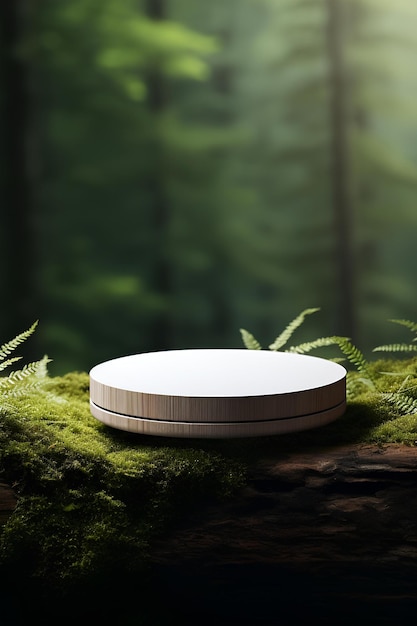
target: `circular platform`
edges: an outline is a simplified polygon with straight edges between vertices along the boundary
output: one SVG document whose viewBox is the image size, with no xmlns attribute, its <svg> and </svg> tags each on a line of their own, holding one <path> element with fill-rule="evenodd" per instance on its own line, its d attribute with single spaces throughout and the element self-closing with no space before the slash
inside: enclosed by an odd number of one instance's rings
<svg viewBox="0 0 417 626">
<path fill-rule="evenodd" d="M 312 356 L 262 350 L 234 349 L 194 349 L 143 353 L 123 357 L 104 362 L 93 367 L 90 372 L 90 404 L 92 415 L 111 427 L 135 433 L 168 437 L 199 438 L 254 437 L 300 431 L 324 425 L 340 417 L 346 409 L 346 369 L 340 365 L 328 360 Z"/>
</svg>

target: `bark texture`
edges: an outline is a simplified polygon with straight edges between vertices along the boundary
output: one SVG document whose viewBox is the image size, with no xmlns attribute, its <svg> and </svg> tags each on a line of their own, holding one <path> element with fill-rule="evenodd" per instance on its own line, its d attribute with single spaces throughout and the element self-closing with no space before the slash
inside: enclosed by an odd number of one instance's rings
<svg viewBox="0 0 417 626">
<path fill-rule="evenodd" d="M 335 624 L 411 624 L 415 618 L 417 606 L 417 448 L 390 445 L 382 448 L 374 446 L 353 446 L 293 453 L 274 459 L 265 459 L 252 469 L 249 484 L 236 499 L 222 506 L 209 507 L 186 520 L 155 546 L 153 558 L 156 579 L 167 604 L 188 624 L 301 624 L 308 623 Z"/>
</svg>

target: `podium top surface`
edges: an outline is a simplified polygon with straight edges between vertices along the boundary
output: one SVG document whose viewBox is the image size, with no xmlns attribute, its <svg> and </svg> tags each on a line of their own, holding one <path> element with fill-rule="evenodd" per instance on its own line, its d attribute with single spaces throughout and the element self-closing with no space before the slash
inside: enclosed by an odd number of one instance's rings
<svg viewBox="0 0 417 626">
<path fill-rule="evenodd" d="M 318 357 L 287 352 L 278 352 L 267 350 L 252 350 L 244 349 L 191 349 L 160 351 L 135 354 L 114 359 L 96 365 L 90 371 L 90 379 L 105 387 L 146 394 L 202 398 L 263 396 L 282 394 L 290 394 L 330 386 L 344 379 L 346 375 L 346 369 L 338 363 Z"/>
</svg>

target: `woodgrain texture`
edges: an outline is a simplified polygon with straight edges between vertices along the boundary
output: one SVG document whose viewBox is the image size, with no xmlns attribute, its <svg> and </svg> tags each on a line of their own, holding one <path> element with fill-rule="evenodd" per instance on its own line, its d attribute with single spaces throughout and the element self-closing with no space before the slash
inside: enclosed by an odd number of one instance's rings
<svg viewBox="0 0 417 626">
<path fill-rule="evenodd" d="M 90 386 L 90 397 L 97 406 L 116 413 L 136 417 L 158 420 L 210 423 L 217 422 L 248 422 L 290 418 L 321 412 L 337 406 L 345 400 L 345 381 L 343 380 L 317 389 L 265 396 L 231 397 L 186 397 L 156 394 L 150 394 L 109 387 L 91 379 Z"/>
<path fill-rule="evenodd" d="M 346 407 L 346 370 L 339 365 L 322 359 L 303 355 L 242 350 L 186 350 L 133 355 L 100 364 L 90 371 L 90 405 L 93 416 L 112 427 L 137 433 L 170 437 L 196 437 L 209 438 L 262 436 L 310 429 L 329 423 L 342 415 Z"/>
<path fill-rule="evenodd" d="M 315 428 L 331 422 L 342 416 L 345 411 L 346 406 L 344 402 L 333 408 L 313 414 L 298 416 L 293 418 L 279 419 L 264 421 L 259 420 L 243 422 L 232 421 L 228 422 L 202 423 L 197 421 L 181 422 L 150 419 L 126 416 L 100 408 L 90 401 L 90 407 L 92 415 L 107 425 L 118 429 L 142 434 L 169 437 L 196 438 L 218 438 L 251 437 L 289 433 Z"/>
</svg>

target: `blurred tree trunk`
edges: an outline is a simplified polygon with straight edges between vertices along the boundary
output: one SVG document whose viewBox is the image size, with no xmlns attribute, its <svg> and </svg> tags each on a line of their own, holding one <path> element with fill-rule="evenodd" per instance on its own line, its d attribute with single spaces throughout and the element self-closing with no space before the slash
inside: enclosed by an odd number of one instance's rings
<svg viewBox="0 0 417 626">
<path fill-rule="evenodd" d="M 237 325 L 232 312 L 232 304 L 230 295 L 233 278 L 230 274 L 230 264 L 224 251 L 220 245 L 216 253 L 213 263 L 212 300 L 213 304 L 212 327 L 213 336 L 218 338 L 219 343 L 226 347 Z M 213 67 L 212 78 L 214 92 L 219 96 L 219 101 L 223 100 L 223 106 L 217 114 L 217 124 L 227 130 L 234 121 L 235 112 L 232 107 L 231 103 L 233 92 L 234 68 L 232 62 L 222 55 Z M 232 21 L 237 14 L 237 8 L 234 2 L 229 9 L 229 18 L 217 36 L 221 44 L 221 49 L 227 52 L 232 42 L 233 34 Z M 216 238 L 221 240 L 221 236 Z"/>
<path fill-rule="evenodd" d="M 353 211 L 352 188 L 350 160 L 348 141 L 349 115 L 348 111 L 349 81 L 344 56 L 346 20 L 346 3 L 342 0 L 327 0 L 328 21 L 327 36 L 327 41 L 330 69 L 330 82 L 331 96 L 330 109 L 332 142 L 331 149 L 332 184 L 332 199 L 336 241 L 337 280 L 341 298 L 339 304 L 339 320 L 342 333 L 350 337 L 355 341 L 357 330 L 355 299 L 355 269 L 353 245 Z"/>
<path fill-rule="evenodd" d="M 35 228 L 35 203 L 34 184 L 36 175 L 35 142 L 33 117 L 34 111 L 33 76 L 27 55 L 31 5 L 30 0 L 4 0 L 0 4 L 1 37 L 2 45 L 2 88 L 1 105 L 3 190 L 1 206 L 2 210 L 2 323 L 1 333 L 4 341 L 8 340 L 29 327 L 39 316 L 36 276 L 37 262 Z"/>
<path fill-rule="evenodd" d="M 172 341 L 172 328 L 170 312 L 170 298 L 172 290 L 171 272 L 169 254 L 169 226 L 170 214 L 164 180 L 164 169 L 163 149 L 160 136 L 153 135 L 153 157 L 148 175 L 147 186 L 150 200 L 149 205 L 156 247 L 152 261 L 153 265 L 151 275 L 152 282 L 151 286 L 157 293 L 161 295 L 167 307 L 158 316 L 156 313 L 151 329 L 151 345 L 156 349 L 168 349 Z M 169 101 L 167 80 L 163 75 L 161 69 L 156 65 L 148 69 L 147 76 L 147 97 L 148 107 L 155 126 L 151 133 L 156 129 L 158 118 L 167 109 Z M 166 0 L 145 0 L 145 11 L 148 17 L 157 22 L 166 19 L 167 9 Z"/>
</svg>

